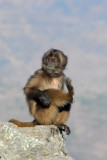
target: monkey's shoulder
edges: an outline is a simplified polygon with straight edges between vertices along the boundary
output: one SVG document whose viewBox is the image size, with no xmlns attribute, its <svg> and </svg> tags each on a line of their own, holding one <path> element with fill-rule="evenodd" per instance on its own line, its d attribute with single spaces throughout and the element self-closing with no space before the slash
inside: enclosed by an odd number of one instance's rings
<svg viewBox="0 0 107 160">
<path fill-rule="evenodd" d="M 38 70 L 34 72 L 34 76 L 41 75 L 41 77 L 44 73 L 45 72 L 41 69 Z"/>
<path fill-rule="evenodd" d="M 36 78 L 51 78 L 43 71 L 45 70 L 40 69 L 36 71 L 35 71 L 33 76 L 31 77 Z"/>
<path fill-rule="evenodd" d="M 42 69 L 38 69 L 40 70 L 35 71 L 33 75 L 32 74 L 28 80 L 29 81 L 32 79 L 40 79 L 44 77 L 45 75 L 43 70 Z"/>
</svg>

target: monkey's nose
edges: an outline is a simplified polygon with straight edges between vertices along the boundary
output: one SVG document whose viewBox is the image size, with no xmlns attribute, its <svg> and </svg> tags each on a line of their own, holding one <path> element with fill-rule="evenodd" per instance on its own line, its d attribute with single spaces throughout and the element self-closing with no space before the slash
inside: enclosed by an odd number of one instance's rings
<svg viewBox="0 0 107 160">
<path fill-rule="evenodd" d="M 56 68 L 52 65 L 48 65 L 47 67 L 47 71 L 48 70 L 54 71 L 55 69 Z"/>
</svg>

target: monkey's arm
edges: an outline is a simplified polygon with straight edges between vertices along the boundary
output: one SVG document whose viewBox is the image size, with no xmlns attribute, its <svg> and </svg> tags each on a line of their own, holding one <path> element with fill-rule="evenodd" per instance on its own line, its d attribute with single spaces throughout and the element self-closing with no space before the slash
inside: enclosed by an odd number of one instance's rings
<svg viewBox="0 0 107 160">
<path fill-rule="evenodd" d="M 65 79 L 65 83 L 68 90 L 69 96 L 70 94 L 71 101 L 73 104 L 74 100 L 74 88 L 71 82 L 71 79 L 67 77 Z"/>
<path fill-rule="evenodd" d="M 51 101 L 48 95 L 42 91 L 38 89 L 35 87 L 30 87 L 32 88 L 25 87 L 24 90 L 27 100 L 33 100 L 37 102 L 39 104 L 44 108 L 48 108 L 51 104 Z"/>
</svg>

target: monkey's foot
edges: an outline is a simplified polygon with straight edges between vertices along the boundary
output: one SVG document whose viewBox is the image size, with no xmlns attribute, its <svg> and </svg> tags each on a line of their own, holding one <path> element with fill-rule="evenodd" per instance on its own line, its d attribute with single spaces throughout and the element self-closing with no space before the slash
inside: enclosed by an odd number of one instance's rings
<svg viewBox="0 0 107 160">
<path fill-rule="evenodd" d="M 67 125 L 61 124 L 56 126 L 59 128 L 59 129 L 62 134 L 62 131 L 65 131 L 68 136 L 71 132 L 70 129 Z"/>
</svg>

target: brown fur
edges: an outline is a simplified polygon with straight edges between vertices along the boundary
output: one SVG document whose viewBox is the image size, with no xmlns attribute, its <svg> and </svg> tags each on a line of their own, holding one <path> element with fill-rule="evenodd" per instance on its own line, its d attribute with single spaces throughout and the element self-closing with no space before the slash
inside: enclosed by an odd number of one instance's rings
<svg viewBox="0 0 107 160">
<path fill-rule="evenodd" d="M 60 113 L 59 112 L 57 106 L 62 107 L 67 103 L 71 103 L 72 101 L 71 95 L 69 93 L 65 93 L 63 90 L 55 89 L 48 89 L 43 91 L 50 97 L 51 101 L 52 102 L 50 107 L 48 108 L 42 108 L 36 104 L 33 107 L 33 101 L 29 103 L 32 107 L 30 108 L 30 112 L 31 112 L 33 116 L 36 121 L 36 123 L 35 125 L 34 121 L 32 122 L 21 122 L 13 119 L 9 121 L 15 124 L 20 127 L 32 127 L 34 126 L 37 124 L 41 125 L 45 125 L 56 124 L 54 125 L 61 124 L 65 124 L 68 119 L 70 112 L 66 111 L 64 111 Z"/>
<path fill-rule="evenodd" d="M 24 88 L 24 92 L 26 96 L 27 104 L 28 102 L 29 111 L 34 118 L 35 120 L 32 122 L 22 122 L 15 120 L 11 120 L 9 121 L 20 127 L 31 127 L 38 124 L 45 125 L 54 124 L 56 125 L 65 124 L 69 116 L 70 112 L 65 110 L 66 111 L 63 111 L 59 112 L 58 107 L 62 107 L 63 108 L 65 104 L 70 103 L 72 103 L 73 99 L 73 93 L 74 95 L 72 84 L 71 86 L 70 80 L 67 79 L 66 81 L 66 85 L 68 89 L 69 93 L 65 93 L 62 89 L 63 89 L 65 77 L 63 73 L 64 68 L 66 67 L 67 61 L 67 57 L 61 51 L 52 49 L 50 50 L 44 54 L 42 61 L 42 69 L 39 70 L 35 72 L 33 76 L 30 77 L 27 83 Z M 50 107 L 44 108 L 37 103 L 37 102 L 33 100 L 28 98 L 28 95 L 33 95 L 36 89 L 40 89 L 39 90 L 44 92 L 47 94 L 51 101 L 51 103 Z M 54 73 L 50 74 L 47 73 L 46 69 L 47 65 L 46 62 L 46 58 L 53 55 L 57 57 L 60 62 L 56 68 L 55 69 Z"/>
</svg>

